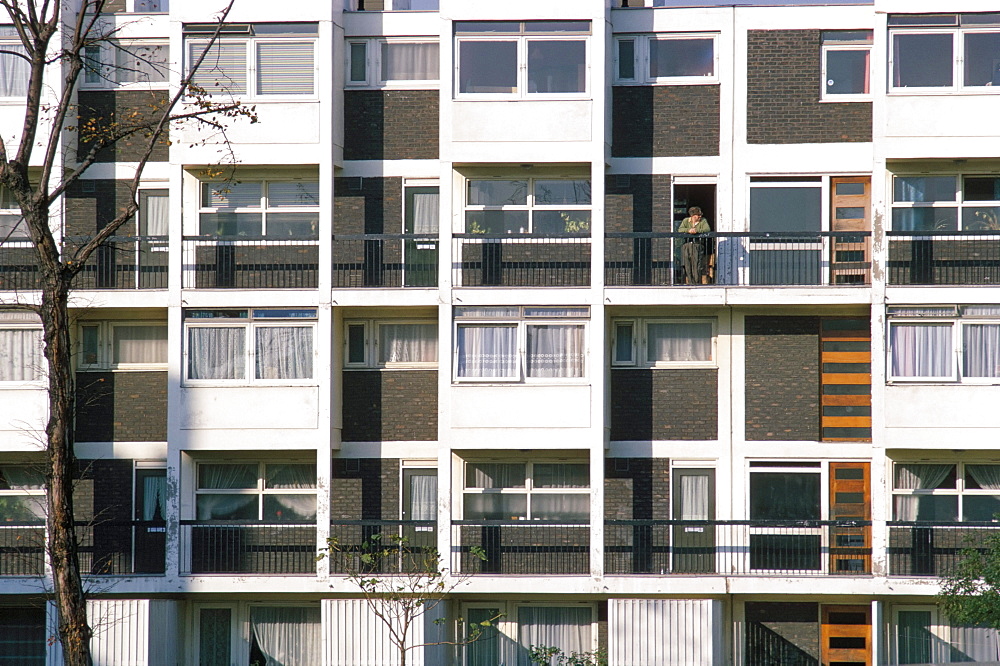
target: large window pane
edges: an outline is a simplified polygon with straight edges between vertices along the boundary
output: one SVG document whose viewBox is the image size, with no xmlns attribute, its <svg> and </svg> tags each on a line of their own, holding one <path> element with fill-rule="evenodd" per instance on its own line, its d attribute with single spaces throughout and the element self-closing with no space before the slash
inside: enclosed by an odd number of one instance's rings
<svg viewBox="0 0 1000 666">
<path fill-rule="evenodd" d="M 20 42 L 8 41 L 0 41 L 0 50 L 7 52 L 0 54 L 0 97 L 25 97 L 27 93 L 30 74 L 30 64 L 28 60 L 15 54 L 27 54 Z M 0 30 L 0 36 L 7 36 L 8 31 L 13 32 L 13 27 L 3 26 Z"/>
<path fill-rule="evenodd" d="M 650 78 L 688 77 L 708 77 L 714 75 L 714 41 L 708 37 L 699 39 L 690 39 L 650 40 L 649 44 L 650 58 Z"/>
<path fill-rule="evenodd" d="M 527 518 L 527 496 L 522 494 L 465 494 L 464 499 L 464 520 L 507 520 Z"/>
<path fill-rule="evenodd" d="M 118 364 L 143 363 L 167 363 L 167 327 L 162 325 L 134 325 L 130 326 L 113 326 L 113 363 Z"/>
<path fill-rule="evenodd" d="M 585 341 L 585 328 L 581 325 L 527 325 L 527 334 L 526 373 L 528 377 L 584 377 Z"/>
<path fill-rule="evenodd" d="M 591 186 L 589 180 L 534 180 L 534 196 L 536 205 L 591 205 Z"/>
<path fill-rule="evenodd" d="M 257 93 L 263 95 L 312 95 L 314 90 L 313 42 L 262 42 L 257 45 Z"/>
<path fill-rule="evenodd" d="M 478 326 L 459 326 L 457 330 L 457 376 L 462 377 L 479 377 L 516 378 L 518 374 L 517 339 L 516 326 Z"/>
<path fill-rule="evenodd" d="M 321 632 L 321 613 L 319 607 L 275 607 L 261 606 L 250 608 L 250 623 L 252 638 L 252 646 L 259 650 L 268 665 L 272 664 L 284 666 L 311 666 L 321 662 L 322 637 Z"/>
<path fill-rule="evenodd" d="M 956 208 L 893 208 L 892 213 L 892 228 L 896 231 L 912 231 L 916 232 L 931 231 L 945 232 L 958 230 L 958 214 Z"/>
<path fill-rule="evenodd" d="M 892 34 L 893 63 L 892 86 L 897 87 L 949 87 L 953 85 L 953 34 L 948 34 Z"/>
<path fill-rule="evenodd" d="M 706 362 L 712 360 L 712 324 L 708 322 L 662 322 L 647 324 L 647 344 L 646 357 L 648 362 Z"/>
<path fill-rule="evenodd" d="M 0 329 L 0 381 L 36 381 L 42 377 L 43 364 L 42 345 L 42 329 Z"/>
<path fill-rule="evenodd" d="M 949 378 L 953 376 L 952 324 L 895 324 L 890 327 L 891 375 L 895 377 L 936 377 Z"/>
<path fill-rule="evenodd" d="M 494 489 L 509 488 L 524 488 L 526 484 L 526 466 L 522 463 L 468 463 L 466 469 L 466 488 Z"/>
<path fill-rule="evenodd" d="M 379 339 L 378 364 L 399 363 L 432 363 L 437 361 L 437 324 L 421 324 L 379 324 Z"/>
<path fill-rule="evenodd" d="M 262 184 L 259 180 L 246 182 L 202 183 L 202 206 L 216 208 L 261 208 Z"/>
<path fill-rule="evenodd" d="M 898 495 L 894 498 L 894 519 L 902 521 L 916 521 L 953 522 L 958 520 L 958 497 L 954 495 L 949 496 L 943 495 L 912 495 L 906 496 Z"/>
<path fill-rule="evenodd" d="M 4 607 L 0 615 L 0 664 L 12 666 L 43 666 L 46 662 L 46 648 L 49 634 L 46 624 L 46 604 L 40 604 L 32 607 Z"/>
<path fill-rule="evenodd" d="M 585 78 L 586 64 L 586 41 L 529 40 L 528 45 L 528 93 L 568 93 L 585 92 L 586 88 Z"/>
<path fill-rule="evenodd" d="M 991 86 L 1000 85 L 1000 33 L 996 32 L 988 33 L 965 33 L 964 38 L 964 86 Z"/>
<path fill-rule="evenodd" d="M 963 499 L 963 520 L 968 521 L 980 521 L 987 522 L 997 520 L 1000 513 L 1000 496 L 976 495 L 966 495 Z"/>
<path fill-rule="evenodd" d="M 400 43 L 382 42 L 381 47 L 381 81 L 435 80 L 439 79 L 439 43 Z"/>
<path fill-rule="evenodd" d="M 964 351 L 963 366 L 963 377 L 1000 377 L 1000 324 L 965 324 L 963 328 L 963 347 Z"/>
<path fill-rule="evenodd" d="M 312 180 L 306 181 L 292 181 L 286 182 L 280 181 L 268 183 L 267 189 L 268 201 L 268 208 L 301 207 L 319 207 L 319 182 Z"/>
<path fill-rule="evenodd" d="M 210 94 L 224 93 L 235 94 L 242 94 L 247 91 L 246 68 L 246 43 L 235 41 L 222 41 L 214 44 L 209 48 L 200 66 L 192 79 L 192 83 L 203 88 Z M 201 54 L 205 47 L 205 43 L 189 43 L 188 62 L 193 64 Z"/>
<path fill-rule="evenodd" d="M 956 200 L 956 176 L 900 176 L 894 178 L 893 197 L 894 202 L 914 202 L 921 203 Z"/>
<path fill-rule="evenodd" d="M 115 76 L 119 83 L 127 83 L 138 82 L 143 83 L 166 82 L 168 77 L 168 65 L 169 61 L 167 45 L 155 45 L 136 43 L 115 45 L 116 50 L 115 54 L 116 66 Z"/>
<path fill-rule="evenodd" d="M 188 379 L 241 379 L 245 377 L 245 329 L 234 327 L 193 327 L 188 330 Z"/>
<path fill-rule="evenodd" d="M 316 487 L 316 464 L 299 464 L 270 464 L 266 465 L 265 484 L 265 489 L 304 489 Z"/>
<path fill-rule="evenodd" d="M 310 379 L 313 375 L 313 327 L 280 327 L 268 326 L 255 328 L 255 357 L 256 379 Z"/>
<path fill-rule="evenodd" d="M 817 520 L 821 518 L 820 491 L 820 474 L 802 473 L 757 472 L 750 474 L 750 519 L 759 520 Z"/>
<path fill-rule="evenodd" d="M 523 206 L 527 204 L 528 180 L 468 180 L 468 204 L 475 206 Z"/>
<path fill-rule="evenodd" d="M 591 628 L 592 612 L 590 607 L 535 607 L 523 606 L 518 608 L 518 639 L 520 646 L 518 652 L 517 666 L 531 666 L 529 651 L 532 646 L 549 646 L 558 648 L 566 655 L 589 652 L 592 647 Z"/>
<path fill-rule="evenodd" d="M 253 489 L 257 488 L 258 470 L 258 464 L 200 464 L 198 470 L 198 489 Z"/>
<path fill-rule="evenodd" d="M 533 484 L 535 488 L 589 488 L 589 463 L 534 463 L 533 468 Z"/>
<path fill-rule="evenodd" d="M 752 187 L 750 191 L 750 230 L 756 232 L 773 232 L 822 231 L 822 191 L 820 187 L 782 187 Z"/>
<path fill-rule="evenodd" d="M 985 207 L 963 208 L 962 213 L 962 230 L 968 230 L 991 231 L 1000 231 L 1000 206 Z"/>
<path fill-rule="evenodd" d="M 510 93 L 517 92 L 517 43 L 513 41 L 462 41 L 459 47 L 459 93 Z"/>
<path fill-rule="evenodd" d="M 316 498 L 314 494 L 268 494 L 263 497 L 263 521 L 287 522 L 310 521 L 315 519 L 316 513 Z"/>
<path fill-rule="evenodd" d="M 825 85 L 827 94 L 867 94 L 869 90 L 869 50 L 831 50 L 826 53 L 826 80 Z"/>
<path fill-rule="evenodd" d="M 927 664 L 932 662 L 933 645 L 935 638 L 930 630 L 932 619 L 932 611 L 907 611 L 899 610 L 897 618 L 897 664 Z"/>
<path fill-rule="evenodd" d="M 589 517 L 589 507 L 590 499 L 588 494 L 533 494 L 531 498 L 531 518 L 537 520 L 559 520 L 586 521 Z"/>
</svg>

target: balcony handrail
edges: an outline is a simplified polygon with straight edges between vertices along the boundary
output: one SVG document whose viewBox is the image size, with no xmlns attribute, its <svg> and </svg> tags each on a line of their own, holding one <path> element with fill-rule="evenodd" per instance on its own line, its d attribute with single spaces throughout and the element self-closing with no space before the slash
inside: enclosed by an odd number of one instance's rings
<svg viewBox="0 0 1000 666">
<path fill-rule="evenodd" d="M 164 235 L 116 235 L 110 237 L 105 240 L 106 243 L 117 242 L 167 242 L 170 236 Z M 93 238 L 92 234 L 87 236 L 64 236 L 63 239 L 64 244 L 69 241 L 78 242 L 88 242 Z"/>
<path fill-rule="evenodd" d="M 388 233 L 379 233 L 377 234 L 334 234 L 331 238 L 335 241 L 368 240 L 416 240 L 437 241 L 441 240 L 439 234 L 429 234 L 407 233 L 398 234 Z"/>
<path fill-rule="evenodd" d="M 646 526 L 742 526 L 767 528 L 838 527 L 867 527 L 873 525 L 873 521 L 869 520 L 764 520 L 760 519 L 742 520 L 679 520 L 657 519 L 605 519 L 604 524 Z"/>
<path fill-rule="evenodd" d="M 265 527 L 302 526 L 317 527 L 317 521 L 268 521 L 260 520 L 256 521 L 248 520 L 209 520 L 183 519 L 179 521 L 180 525 L 207 526 L 234 526 Z"/>
<path fill-rule="evenodd" d="M 886 236 L 891 237 L 925 237 L 948 236 L 1000 236 L 1000 229 L 996 230 L 983 230 L 977 229 L 975 230 L 890 230 L 885 231 Z"/>
<path fill-rule="evenodd" d="M 644 238 L 744 238 L 791 239 L 814 238 L 867 238 L 872 236 L 872 231 L 784 231 L 754 232 L 714 231 L 696 234 L 681 232 L 615 232 L 609 231 L 604 234 L 606 238 L 625 238 L 629 239 Z"/>
<path fill-rule="evenodd" d="M 438 523 L 434 520 L 395 520 L 391 519 L 387 520 L 377 519 L 330 519 L 330 526 L 336 525 L 353 526 L 395 526 L 399 525 L 404 526 L 434 526 Z"/>
<path fill-rule="evenodd" d="M 543 520 L 527 519 L 522 520 L 452 520 L 452 525 L 459 526 L 528 526 L 551 525 L 577 527 L 586 527 L 590 525 L 590 521 L 559 520 L 547 519 Z"/>
<path fill-rule="evenodd" d="M 207 243 L 216 242 L 280 242 L 284 244 L 303 244 L 307 243 L 312 244 L 318 243 L 319 237 L 315 235 L 305 236 L 274 236 L 256 235 L 252 236 L 236 235 L 220 235 L 209 234 L 205 235 L 182 236 L 182 241 L 193 242 L 203 242 Z"/>
<path fill-rule="evenodd" d="M 982 527 L 986 527 L 1000 530 L 1000 522 L 996 521 L 941 521 L 937 520 L 921 521 L 897 521 L 886 521 L 887 527 L 942 527 L 949 528 Z"/>
<path fill-rule="evenodd" d="M 576 239 L 591 239 L 593 235 L 589 232 L 580 232 L 552 234 L 553 233 L 544 234 L 524 232 L 508 233 L 481 234 L 477 233 L 453 233 L 451 238 L 458 239 L 487 240 L 491 241 L 496 240 L 522 239 L 547 240 Z"/>
</svg>

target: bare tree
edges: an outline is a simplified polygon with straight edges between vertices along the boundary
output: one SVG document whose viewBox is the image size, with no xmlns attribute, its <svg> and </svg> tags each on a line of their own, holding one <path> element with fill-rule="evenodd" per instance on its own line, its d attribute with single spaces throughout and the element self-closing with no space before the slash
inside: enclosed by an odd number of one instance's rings
<svg viewBox="0 0 1000 666">
<path fill-rule="evenodd" d="M 220 33 L 235 0 L 231 0 L 216 18 L 218 26 L 201 55 L 190 64 L 177 87 L 160 102 L 140 111 L 115 117 L 89 118 L 76 105 L 76 89 L 82 75 L 94 66 L 88 59 L 88 48 L 115 43 L 114 22 L 107 20 L 106 0 L 0 0 L 0 23 L 12 25 L 21 46 L 0 51 L 4 57 L 26 60 L 28 69 L 23 121 L 15 148 L 0 141 L 0 184 L 19 207 L 39 268 L 38 296 L 27 297 L 21 305 L 36 311 L 42 323 L 48 394 L 48 418 L 44 435 L 47 502 L 47 549 L 51 564 L 52 586 L 65 665 L 88 666 L 91 662 L 89 644 L 91 635 L 78 557 L 72 494 L 74 467 L 74 382 L 70 338 L 69 294 L 74 279 L 97 249 L 109 241 L 138 210 L 137 192 L 144 169 L 157 147 L 167 142 L 167 131 L 181 121 L 197 122 L 223 132 L 227 121 L 240 116 L 256 122 L 253 110 L 228 97 L 220 101 L 193 84 L 191 79 Z M 103 227 L 77 246 L 62 246 L 55 232 L 60 200 L 105 151 L 126 140 L 138 152 L 135 175 L 128 183 L 128 201 Z"/>
</svg>

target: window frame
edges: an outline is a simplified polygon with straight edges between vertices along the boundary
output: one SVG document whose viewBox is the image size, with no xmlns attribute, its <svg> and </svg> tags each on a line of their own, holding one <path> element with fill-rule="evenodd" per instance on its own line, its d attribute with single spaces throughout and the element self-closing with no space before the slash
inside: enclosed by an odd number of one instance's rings
<svg viewBox="0 0 1000 666">
<path fill-rule="evenodd" d="M 386 38 L 369 37 L 365 38 L 349 38 L 345 40 L 347 53 L 345 59 L 346 68 L 345 87 L 353 89 L 371 88 L 378 89 L 439 89 L 441 80 L 440 73 L 440 43 L 437 39 L 429 37 L 425 39 L 416 37 L 398 38 Z M 438 46 L 438 56 L 437 77 L 429 79 L 382 79 L 382 48 L 383 44 L 432 44 Z M 365 80 L 352 80 L 352 73 L 354 62 L 354 55 L 352 47 L 358 45 L 365 45 Z"/>
<path fill-rule="evenodd" d="M 36 472 L 41 485 L 37 487 L 0 488 L 0 498 L 5 497 L 21 498 L 26 501 L 37 504 L 42 516 L 36 516 L 34 521 L 27 520 L 11 521 L 25 525 L 44 527 L 46 523 L 47 506 L 43 472 L 38 469 L 39 465 L 25 462 L 0 463 L 0 469 L 17 468 L 26 468 Z M 0 525 L 6 524 L 4 520 Z"/>
<path fill-rule="evenodd" d="M 27 318 L 21 319 L 6 319 L 0 318 L 0 330 L 30 330 L 37 331 L 39 347 L 38 354 L 38 361 L 40 365 L 34 373 L 35 378 L 24 380 L 0 380 L 0 389 L 40 388 L 47 385 L 47 368 L 43 353 L 44 337 L 44 331 L 40 321 L 33 321 Z"/>
<path fill-rule="evenodd" d="M 0 50 L 8 50 L 21 51 L 24 47 L 12 24 L 0 25 Z M 29 81 L 25 79 L 24 83 L 25 93 L 20 95 L 6 95 L 0 96 L 0 104 L 12 103 L 15 104 L 23 104 L 27 97 Z M 0 57 L 0 66 L 2 68 L 3 58 L 16 58 L 17 56 L 2 54 Z M 9 35 L 7 32 L 4 28 L 9 29 Z M 30 77 L 30 69 L 27 73 Z"/>
<path fill-rule="evenodd" d="M 12 243 L 20 244 L 25 243 L 31 243 L 30 236 L 20 208 L 14 198 L 12 193 L 0 184 L 0 220 L 16 216 L 19 220 L 8 228 L 4 224 L 0 225 L 0 244 L 10 247 Z M 0 48 L 4 47 L 0 43 Z"/>
<path fill-rule="evenodd" d="M 873 31 L 865 30 L 868 34 L 867 41 L 857 40 L 829 41 L 821 37 L 821 67 L 820 100 L 826 102 L 840 102 L 871 101 L 873 97 L 871 91 L 872 69 Z M 868 80 L 867 91 L 862 93 L 832 93 L 827 90 L 829 83 L 828 71 L 829 61 L 829 54 L 836 52 L 863 52 L 866 56 Z M 823 33 L 842 33 L 855 31 L 831 30 Z"/>
<path fill-rule="evenodd" d="M 989 200 L 970 200 L 966 195 L 966 181 L 971 178 L 991 178 L 1000 181 L 1000 173 L 952 172 L 909 174 L 904 172 L 892 173 L 891 187 L 890 222 L 893 231 L 917 235 L 942 234 L 959 234 L 966 231 L 993 231 L 1000 232 L 1000 198 Z M 954 178 L 954 199 L 938 199 L 927 201 L 896 201 L 896 186 L 898 180 L 909 178 Z M 916 229 L 897 229 L 894 224 L 895 210 L 917 210 L 920 209 L 933 209 L 956 212 L 956 229 L 930 229 L 926 230 Z M 998 229 L 978 229 L 967 227 L 965 223 L 965 210 L 997 208 L 997 219 L 994 223 Z"/>
<path fill-rule="evenodd" d="M 249 663 L 253 639 L 250 618 L 251 610 L 256 607 L 293 608 L 318 608 L 319 604 L 289 600 L 289 603 L 273 602 L 197 602 L 191 607 L 192 639 L 188 646 L 189 664 L 202 664 L 200 651 L 202 630 L 201 611 L 208 609 L 224 609 L 229 611 L 229 643 L 230 663 L 237 664 Z M 320 661 L 320 655 L 316 655 L 316 662 Z"/>
<path fill-rule="evenodd" d="M 521 663 L 517 657 L 521 650 L 527 651 L 531 648 L 521 643 L 521 625 L 519 619 L 519 610 L 524 607 L 533 608 L 588 608 L 590 612 L 590 644 L 586 649 L 586 653 L 599 649 L 598 615 L 596 604 L 592 602 L 560 601 L 535 601 L 527 600 L 494 602 L 473 600 L 461 603 L 462 618 L 468 618 L 470 610 L 494 611 L 499 614 L 491 623 L 490 629 L 494 629 L 501 640 L 496 641 L 498 654 L 503 663 Z M 470 648 L 477 643 L 462 643 L 460 661 L 462 665 L 469 666 L 471 662 Z M 467 636 L 469 631 L 468 621 L 462 620 L 458 630 L 460 635 Z"/>
<path fill-rule="evenodd" d="M 995 518 L 987 521 L 972 521 L 965 518 L 966 511 L 965 502 L 966 498 L 979 497 L 993 497 L 1000 498 L 1000 489 L 996 490 L 985 488 L 967 488 L 968 466 L 991 466 L 1000 468 L 1000 464 L 990 460 L 959 460 L 949 459 L 928 460 L 922 459 L 914 461 L 902 459 L 892 461 L 889 500 L 891 521 L 910 522 L 896 517 L 896 497 L 957 497 L 955 508 L 956 513 L 955 524 L 983 522 L 1000 523 L 1000 519 Z M 896 466 L 912 464 L 950 465 L 953 469 L 955 477 L 954 488 L 903 489 L 896 488 Z M 948 522 L 932 520 L 931 523 Z"/>
<path fill-rule="evenodd" d="M 290 521 L 268 520 L 265 516 L 265 497 L 272 495 L 296 495 L 311 496 L 316 499 L 317 515 L 319 498 L 318 477 L 314 478 L 314 485 L 310 488 L 267 488 L 266 480 L 267 468 L 271 465 L 313 465 L 317 472 L 316 463 L 295 459 L 278 461 L 260 460 L 197 460 L 194 471 L 192 507 L 196 520 L 201 522 L 219 519 L 198 519 L 198 498 L 207 495 L 227 495 L 252 496 L 256 497 L 257 519 L 235 519 L 262 525 L 286 525 L 290 523 L 313 522 L 316 521 Z M 256 488 L 234 488 L 224 489 L 200 487 L 200 472 L 202 467 L 213 465 L 257 465 Z"/>
<path fill-rule="evenodd" d="M 589 476 L 590 468 L 589 459 L 524 459 L 518 460 L 504 459 L 474 458 L 467 460 L 462 460 L 459 509 L 463 520 L 481 521 L 490 519 L 480 518 L 470 518 L 466 516 L 465 498 L 469 496 L 497 495 L 524 496 L 525 500 L 524 517 L 512 516 L 509 520 L 524 521 L 527 525 L 539 520 L 544 520 L 548 523 L 555 521 L 564 521 L 570 525 L 589 523 L 589 511 L 592 495 Z M 588 517 L 582 520 L 577 519 L 543 519 L 532 517 L 532 498 L 547 495 L 581 495 L 587 497 Z M 470 465 L 493 464 L 524 465 L 524 487 L 485 488 L 476 486 L 468 486 L 468 473 Z M 587 469 L 587 486 L 575 487 L 534 488 L 534 468 L 535 464 L 550 465 L 585 465 Z"/>
<path fill-rule="evenodd" d="M 719 73 L 720 60 L 719 53 L 719 32 L 666 32 L 664 33 L 615 34 L 613 83 L 617 85 L 705 85 L 718 84 L 720 80 Z M 678 40 L 710 39 L 712 43 L 713 74 L 664 77 L 658 76 L 654 77 L 651 73 L 651 42 L 656 41 L 677 41 Z M 633 42 L 633 78 L 621 77 L 621 42 Z"/>
<path fill-rule="evenodd" d="M 221 309 L 199 308 L 185 309 L 183 327 L 183 347 L 182 358 L 183 372 L 182 387 L 215 386 L 219 387 L 236 386 L 318 386 L 319 365 L 317 331 L 317 308 L 225 308 Z M 279 328 L 284 327 L 310 328 L 312 332 L 312 377 L 300 379 L 276 379 L 256 378 L 256 337 L 253 333 L 259 328 Z M 197 328 L 239 328 L 245 330 L 243 356 L 243 378 L 202 379 L 190 377 L 191 338 L 189 331 Z M 246 318 L 220 316 L 190 317 L 192 312 L 245 312 Z M 275 310 L 302 313 L 301 315 L 285 317 L 254 317 L 255 312 L 266 312 Z M 304 315 L 311 312 L 311 316 Z"/>
<path fill-rule="evenodd" d="M 980 85 L 970 85 L 965 80 L 966 48 L 966 36 L 977 34 L 996 34 L 1000 39 L 1000 20 L 989 23 L 964 23 L 962 18 L 975 13 L 949 13 L 932 15 L 937 19 L 930 19 L 922 23 L 918 20 L 921 15 L 889 14 L 888 51 L 888 94 L 897 95 L 962 94 L 1000 94 L 1000 86 L 988 84 Z M 947 86 L 899 86 L 894 84 L 897 63 L 894 54 L 895 38 L 900 35 L 952 35 L 952 83 Z M 907 23 L 893 23 L 893 18 L 908 17 L 914 20 Z M 949 18 L 953 19 L 950 23 L 944 22 Z"/>
<path fill-rule="evenodd" d="M 319 226 L 321 210 L 320 183 L 318 178 L 249 178 L 237 181 L 241 184 L 259 183 L 260 195 L 257 206 L 211 206 L 211 193 L 221 191 L 230 184 L 224 181 L 198 180 L 198 208 L 195 218 L 198 236 L 231 238 L 240 236 L 255 237 L 237 232 L 234 236 L 215 233 L 202 233 L 202 216 L 208 214 L 259 215 L 261 231 L 259 236 L 266 239 L 280 240 L 315 241 L 319 240 Z M 281 206 L 275 207 L 271 206 L 270 188 L 272 184 L 316 184 L 316 203 L 312 205 Z M 270 235 L 268 228 L 268 216 L 286 214 L 315 215 L 316 232 L 307 235 Z M 219 184 L 220 188 L 212 187 Z"/>
<path fill-rule="evenodd" d="M 658 369 L 669 368 L 718 368 L 717 350 L 718 328 L 718 319 L 713 317 L 629 317 L 619 318 L 612 318 L 611 343 L 611 366 L 619 368 Z M 649 326 L 657 324 L 684 324 L 686 323 L 707 323 L 711 325 L 710 353 L 712 357 L 705 361 L 659 361 L 647 359 L 648 353 Z M 618 346 L 619 326 L 632 326 L 631 358 L 623 360 L 617 357 Z"/>
<path fill-rule="evenodd" d="M 139 326 L 162 328 L 164 333 L 165 354 L 169 354 L 169 329 L 166 321 L 139 320 L 113 320 L 91 321 L 78 322 L 78 340 L 77 371 L 139 371 L 166 370 L 168 366 L 168 357 L 164 357 L 163 361 L 146 363 L 117 363 L 113 360 L 114 355 L 115 328 L 130 326 L 134 327 Z M 87 363 L 85 356 L 88 352 L 84 347 L 85 329 L 96 329 L 97 341 L 96 359 L 94 363 Z"/>
<path fill-rule="evenodd" d="M 440 361 L 439 334 L 436 340 L 437 361 L 404 362 L 379 362 L 379 356 L 381 336 L 380 332 L 382 326 L 415 324 L 422 325 L 433 325 L 437 333 L 438 321 L 430 318 L 382 319 L 365 319 L 345 318 L 344 325 L 344 360 L 343 365 L 345 370 L 368 370 L 372 369 L 387 370 L 422 370 L 438 368 Z M 363 327 L 365 361 L 350 361 L 350 331 L 351 327 Z"/>
<path fill-rule="evenodd" d="M 589 204 L 555 204 L 538 203 L 535 191 L 536 183 L 556 181 L 575 182 L 579 181 L 586 182 L 588 188 L 593 187 L 590 177 L 574 178 L 576 177 L 539 175 L 537 176 L 470 176 L 463 179 L 461 228 L 458 233 L 466 233 L 492 235 L 522 234 L 536 237 L 549 238 L 572 237 L 591 234 L 594 226 L 593 212 L 594 204 L 591 190 Z M 470 204 L 472 182 L 526 182 L 525 204 Z M 519 232 L 509 231 L 490 232 L 486 230 L 478 231 L 470 228 L 469 213 L 507 212 L 525 211 L 528 225 Z M 536 224 L 535 218 L 537 213 L 556 212 L 587 212 L 589 216 L 586 230 L 575 232 L 562 231 L 562 233 L 548 234 L 541 233 L 535 230 Z"/>
<path fill-rule="evenodd" d="M 118 39 L 87 46 L 83 54 L 84 66 L 79 82 L 80 90 L 121 90 L 130 89 L 153 90 L 167 89 L 170 85 L 171 67 L 169 41 L 165 39 L 147 38 L 149 39 Z M 164 49 L 165 60 L 160 64 L 153 65 L 154 69 L 163 69 L 163 79 L 155 81 L 119 81 L 117 75 L 121 71 L 118 61 L 119 53 L 130 52 L 134 48 Z M 90 79 L 91 74 L 95 74 L 95 80 Z"/>
<path fill-rule="evenodd" d="M 991 315 L 964 314 L 963 306 L 951 306 L 951 313 L 946 312 L 949 308 L 935 308 L 941 310 L 940 314 L 932 312 L 935 306 L 929 306 L 925 314 L 905 314 L 906 306 L 898 306 L 904 313 L 896 314 L 891 310 L 887 313 L 886 330 L 886 384 L 909 384 L 916 383 L 941 384 L 1000 385 L 1000 367 L 997 371 L 997 376 L 989 377 L 964 376 L 966 350 L 964 330 L 966 326 L 987 325 L 1000 326 L 1000 311 Z M 949 351 L 951 372 L 946 376 L 912 376 L 895 374 L 893 364 L 893 327 L 906 326 L 946 326 L 951 329 L 950 338 L 951 342 Z"/>
<path fill-rule="evenodd" d="M 569 306 L 565 308 L 555 307 L 551 309 L 587 309 L 587 315 L 580 314 L 561 316 L 534 316 L 525 314 L 526 310 L 539 309 L 546 309 L 551 306 L 499 306 L 512 313 L 516 310 L 518 315 L 498 316 L 472 314 L 465 316 L 454 314 L 452 323 L 453 337 L 451 354 L 452 358 L 452 380 L 454 384 L 588 384 L 590 380 L 590 312 L 587 306 Z M 527 376 L 527 328 L 532 325 L 547 325 L 580 326 L 583 330 L 583 367 L 581 376 L 577 377 L 558 376 L 554 377 Z M 516 328 L 514 357 L 516 357 L 515 375 L 486 377 L 478 376 L 459 376 L 459 329 L 463 327 L 501 327 Z"/>
</svg>

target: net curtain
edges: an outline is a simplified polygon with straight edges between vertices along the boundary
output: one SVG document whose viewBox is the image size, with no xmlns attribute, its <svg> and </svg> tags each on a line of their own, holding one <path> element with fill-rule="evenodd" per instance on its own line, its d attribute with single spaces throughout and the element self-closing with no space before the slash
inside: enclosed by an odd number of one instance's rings
<svg viewBox="0 0 1000 666">
<path fill-rule="evenodd" d="M 513 326 L 460 326 L 457 331 L 458 375 L 465 377 L 513 377 L 517 375 L 517 328 Z"/>
<path fill-rule="evenodd" d="M 574 652 L 582 653 L 591 651 L 591 609 L 586 607 L 521 607 L 518 611 L 519 639 L 520 644 L 516 664 L 520 666 L 531 666 L 529 651 L 532 646 L 548 646 L 560 648 L 567 657 Z"/>
<path fill-rule="evenodd" d="M 250 622 L 254 638 L 258 647 L 266 658 L 265 666 L 313 666 L 321 661 L 321 629 L 320 608 L 253 607 L 250 613 Z"/>
<path fill-rule="evenodd" d="M 895 469 L 895 488 L 901 490 L 924 490 L 937 488 L 948 475 L 955 466 L 949 464 L 896 464 Z M 896 520 L 911 521 L 917 520 L 919 500 L 919 496 L 913 495 L 902 496 L 898 495 L 894 498 Z"/>
<path fill-rule="evenodd" d="M 0 329 L 0 381 L 35 381 L 41 377 L 43 360 L 42 355 L 42 331 L 38 329 Z"/>
<path fill-rule="evenodd" d="M 904 325 L 900 324 L 891 326 L 890 332 L 891 358 L 892 375 L 899 377 L 947 377 L 951 375 L 952 343 L 952 325 Z"/>
</svg>

